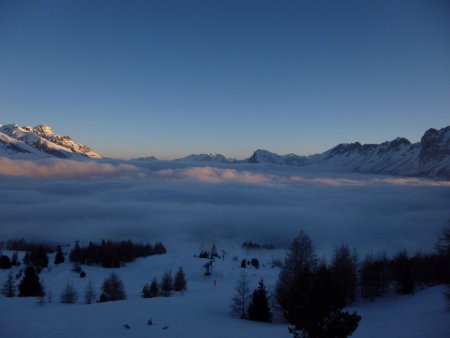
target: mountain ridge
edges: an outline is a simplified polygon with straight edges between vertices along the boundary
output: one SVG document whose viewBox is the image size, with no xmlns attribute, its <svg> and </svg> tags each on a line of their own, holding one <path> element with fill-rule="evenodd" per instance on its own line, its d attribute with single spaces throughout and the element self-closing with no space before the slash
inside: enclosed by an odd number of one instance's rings
<svg viewBox="0 0 450 338">
<path fill-rule="evenodd" d="M 24 126 L 22 127 L 16 124 L 9 124 L 5 125 L 0 125 L 0 154 L 7 155 L 17 155 L 24 156 L 29 153 L 29 156 L 41 158 L 50 157 L 78 159 L 85 158 L 99 159 L 103 158 L 102 156 L 86 146 L 76 142 L 68 136 L 61 136 L 56 134 L 48 125 L 42 124 L 35 127 Z"/>
<path fill-rule="evenodd" d="M 246 164 L 259 164 L 282 165 L 297 167 L 302 167 L 315 165 L 332 168 L 337 168 L 352 172 L 396 175 L 403 176 L 437 177 L 450 179 L 450 126 L 439 129 L 431 128 L 425 131 L 419 142 L 412 143 L 405 138 L 400 137 L 377 144 L 362 144 L 358 142 L 348 143 L 341 143 L 322 153 L 307 156 L 292 154 L 281 155 L 262 149 L 258 149 L 249 157 L 243 160 L 238 160 L 226 157 L 222 154 L 210 153 L 193 154 L 172 161 L 177 162 L 183 162 L 201 164 L 226 164 L 231 165 Z M 0 156 L 9 156 L 25 158 L 46 158 L 51 157 L 75 159 L 102 159 L 103 157 L 90 148 L 75 141 L 68 136 L 61 136 L 57 134 L 47 125 L 42 124 L 33 128 L 27 126 L 21 127 L 16 124 L 0 125 Z M 160 161 L 153 156 L 135 159 L 142 162 L 149 161 Z"/>
</svg>

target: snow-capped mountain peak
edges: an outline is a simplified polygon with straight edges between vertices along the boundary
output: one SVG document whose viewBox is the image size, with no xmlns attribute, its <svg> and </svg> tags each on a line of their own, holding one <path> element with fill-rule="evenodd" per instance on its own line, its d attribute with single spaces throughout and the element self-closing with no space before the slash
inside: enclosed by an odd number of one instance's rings
<svg viewBox="0 0 450 338">
<path fill-rule="evenodd" d="M 325 166 L 331 168 L 339 168 L 351 171 L 409 176 L 421 176 L 450 178 L 450 126 L 439 130 L 431 129 L 426 131 L 420 142 L 413 144 L 405 138 L 398 137 L 391 141 L 387 141 L 380 144 L 342 143 L 321 154 L 309 156 L 300 156 L 292 154 L 282 156 L 266 150 L 257 149 L 246 162 L 253 163 L 266 163 L 297 166 L 312 165 L 312 164 Z"/>
<path fill-rule="evenodd" d="M 102 156 L 92 150 L 88 147 L 76 142 L 68 136 L 59 136 L 46 124 L 39 125 L 34 128 L 27 126 L 22 127 L 16 124 L 8 124 L 6 125 L 0 125 L 0 134 L 1 138 L 0 149 L 0 154 L 9 155 L 28 153 L 40 157 L 44 157 L 53 156 L 61 158 L 75 158 L 79 157 L 98 158 L 102 158 Z"/>
</svg>

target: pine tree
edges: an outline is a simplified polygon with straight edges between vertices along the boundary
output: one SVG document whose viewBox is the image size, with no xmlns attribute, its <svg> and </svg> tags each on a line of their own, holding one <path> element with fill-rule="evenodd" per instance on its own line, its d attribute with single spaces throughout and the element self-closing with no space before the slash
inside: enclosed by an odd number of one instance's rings
<svg viewBox="0 0 450 338">
<path fill-rule="evenodd" d="M 61 246 L 58 246 L 56 254 L 54 260 L 54 264 L 59 264 L 64 263 L 65 259 L 64 255 L 62 251 Z"/>
<path fill-rule="evenodd" d="M 171 292 L 173 289 L 172 278 L 170 274 L 166 272 L 163 276 L 162 278 L 161 285 L 161 294 L 166 297 L 170 296 Z"/>
<path fill-rule="evenodd" d="M 335 296 L 337 288 L 337 284 L 331 269 L 325 263 L 317 264 L 314 248 L 310 239 L 303 231 L 295 238 L 286 257 L 284 265 L 280 273 L 276 289 L 276 298 L 282 309 L 285 317 L 294 327 L 290 328 L 290 332 L 296 337 L 331 337 L 338 338 L 350 336 L 357 327 L 361 317 L 355 313 L 349 313 L 342 311 L 343 305 L 338 302 Z"/>
<path fill-rule="evenodd" d="M 14 266 L 20 266 L 20 262 L 18 258 L 18 253 L 19 252 L 15 251 L 12 256 L 11 260 L 11 264 Z"/>
<path fill-rule="evenodd" d="M 22 297 L 36 296 L 40 296 L 44 294 L 43 288 L 41 284 L 38 276 L 33 266 L 28 266 L 25 271 L 25 273 L 19 285 L 19 296 Z"/>
<path fill-rule="evenodd" d="M 236 293 L 232 300 L 232 313 L 238 315 L 242 319 L 247 319 L 247 315 L 250 295 L 250 290 L 249 281 L 245 271 L 242 271 L 239 279 L 235 288 Z"/>
<path fill-rule="evenodd" d="M 149 293 L 150 297 L 156 297 L 158 296 L 160 291 L 159 289 L 159 285 L 156 279 L 157 278 L 154 278 L 151 283 L 149 289 Z"/>
<path fill-rule="evenodd" d="M 182 268 L 183 267 L 180 267 L 175 276 L 173 285 L 173 289 L 176 291 L 182 291 L 186 290 L 186 286 L 187 282 L 186 281 L 184 272 Z"/>
<path fill-rule="evenodd" d="M 11 271 L 10 271 L 4 284 L 3 285 L 1 292 L 5 297 L 14 297 L 16 293 L 16 288 L 14 283 L 14 279 Z"/>
<path fill-rule="evenodd" d="M 332 259 L 331 268 L 337 287 L 335 294 L 336 299 L 341 306 L 346 306 L 355 300 L 355 295 L 357 283 L 357 258 L 356 251 L 352 253 L 348 245 L 343 244 L 335 250 Z"/>
<path fill-rule="evenodd" d="M 85 304 L 90 304 L 94 303 L 96 297 L 96 293 L 92 282 L 90 279 L 84 291 L 84 300 Z"/>
<path fill-rule="evenodd" d="M 284 315 L 288 321 L 295 319 L 291 317 L 291 312 L 296 312 L 297 306 L 295 302 L 293 302 L 292 291 L 298 288 L 301 284 L 306 288 L 311 281 L 311 275 L 317 265 L 317 260 L 312 242 L 308 235 L 305 232 L 301 231 L 294 239 L 291 244 L 283 266 L 280 272 L 276 287 L 275 294 L 277 302 L 278 302 L 283 310 Z"/>
<path fill-rule="evenodd" d="M 65 286 L 65 287 L 60 297 L 60 299 L 61 303 L 70 304 L 76 303 L 76 302 L 78 298 L 78 293 L 75 289 L 72 283 L 68 282 Z"/>
<path fill-rule="evenodd" d="M 5 255 L 1 255 L 0 258 L 0 269 L 11 269 L 12 265 L 11 259 L 7 256 Z"/>
<path fill-rule="evenodd" d="M 263 279 L 261 279 L 258 284 L 258 288 L 253 291 L 252 298 L 249 304 L 248 311 L 248 317 L 250 320 L 266 322 L 271 322 L 272 316 L 271 307 L 270 309 L 269 299 Z"/>
<path fill-rule="evenodd" d="M 145 298 L 150 298 L 149 294 L 149 290 L 150 288 L 148 284 L 146 283 L 143 288 L 141 292 L 142 297 Z"/>
<path fill-rule="evenodd" d="M 210 252 L 210 256 L 213 257 L 219 257 L 218 251 L 216 246 L 217 245 L 213 244 Z"/>
<path fill-rule="evenodd" d="M 38 247 L 31 251 L 31 257 L 30 255 L 31 262 L 38 270 L 39 271 L 43 268 L 47 267 L 49 262 L 47 254 L 45 249 L 43 245 L 39 245 Z"/>
<path fill-rule="evenodd" d="M 411 261 L 406 251 L 400 251 L 394 258 L 391 264 L 392 272 L 393 277 L 397 284 L 397 292 L 404 295 L 414 293 L 414 281 L 412 273 L 412 266 Z"/>
</svg>

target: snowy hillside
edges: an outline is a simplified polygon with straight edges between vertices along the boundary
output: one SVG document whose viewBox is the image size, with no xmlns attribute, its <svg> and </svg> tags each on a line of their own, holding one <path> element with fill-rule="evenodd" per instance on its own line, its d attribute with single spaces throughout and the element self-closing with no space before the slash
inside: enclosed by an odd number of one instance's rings
<svg viewBox="0 0 450 338">
<path fill-rule="evenodd" d="M 25 338 L 44 337 L 48 338 L 75 337 L 95 338 L 100 337 L 154 337 L 177 338 L 184 337 L 203 338 L 256 337 L 260 338 L 293 337 L 288 332 L 288 324 L 278 317 L 272 324 L 239 319 L 230 313 L 231 300 L 235 292 L 234 288 L 242 270 L 233 256 L 238 258 L 257 256 L 263 265 L 258 269 L 246 268 L 253 289 L 260 277 L 264 278 L 269 288 L 273 289 L 280 270 L 271 266 L 272 258 L 282 258 L 285 252 L 281 250 L 248 251 L 234 247 L 224 247 L 228 254 L 224 260 L 216 260 L 212 276 L 204 277 L 201 266 L 205 261 L 194 256 L 199 247 L 177 246 L 164 255 L 142 258 L 121 268 L 109 269 L 93 266 L 82 266 L 87 274 L 85 278 L 81 278 L 71 270 L 73 264 L 65 263 L 58 265 L 51 264 L 39 275 L 52 301 L 39 306 L 37 297 L 0 297 L 2 338 Z M 448 337 L 450 333 L 449 316 L 441 294 L 443 288 L 438 286 L 423 290 L 409 296 L 394 296 L 378 299 L 374 302 L 359 302 L 352 306 L 362 317 L 361 323 L 352 337 L 359 338 L 381 337 L 436 338 Z M 179 266 L 183 266 L 187 279 L 187 290 L 183 293 L 177 293 L 170 297 L 142 298 L 140 292 L 144 284 L 170 270 L 175 271 Z M 92 282 L 98 295 L 102 281 L 114 270 L 124 282 L 127 300 L 83 305 L 83 294 L 88 282 Z M 66 282 L 71 282 L 80 296 L 76 304 L 61 304 L 59 298 Z M 0 278 L 2 282 L 6 279 L 8 270 L 0 270 Z M 153 320 L 153 325 L 146 325 L 149 319 Z M 14 273 L 20 268 L 15 266 Z M 53 262 L 52 254 L 49 261 Z"/>
<path fill-rule="evenodd" d="M 53 157 L 78 159 L 87 157 L 97 159 L 102 158 L 102 156 L 92 150 L 88 147 L 78 143 L 73 140 L 68 136 L 63 136 L 57 135 L 48 125 L 39 125 L 34 128 L 26 126 L 21 127 L 16 124 L 11 124 L 7 125 L 0 125 L 0 155 L 6 156 L 19 155 L 20 157 L 39 158 Z"/>
</svg>

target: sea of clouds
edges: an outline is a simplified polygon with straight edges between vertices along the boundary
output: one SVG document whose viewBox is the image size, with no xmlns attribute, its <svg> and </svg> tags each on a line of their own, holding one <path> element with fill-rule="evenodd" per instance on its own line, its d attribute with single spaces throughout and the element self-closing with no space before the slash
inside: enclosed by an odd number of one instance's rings
<svg viewBox="0 0 450 338">
<path fill-rule="evenodd" d="M 307 168 L 246 164 L 207 166 L 176 162 L 145 161 L 139 162 L 46 160 L 41 162 L 0 158 L 0 239 L 16 238 L 20 237 L 58 242 L 99 240 L 104 238 L 149 241 L 162 240 L 168 242 L 187 241 L 197 243 L 233 241 L 239 243 L 245 240 L 285 246 L 301 228 L 310 234 L 320 252 L 327 254 L 336 246 L 344 242 L 356 247 L 362 254 L 384 250 L 390 253 L 403 248 L 411 252 L 432 250 L 437 236 L 450 217 L 450 182 L 425 179 L 356 174 Z"/>
</svg>

